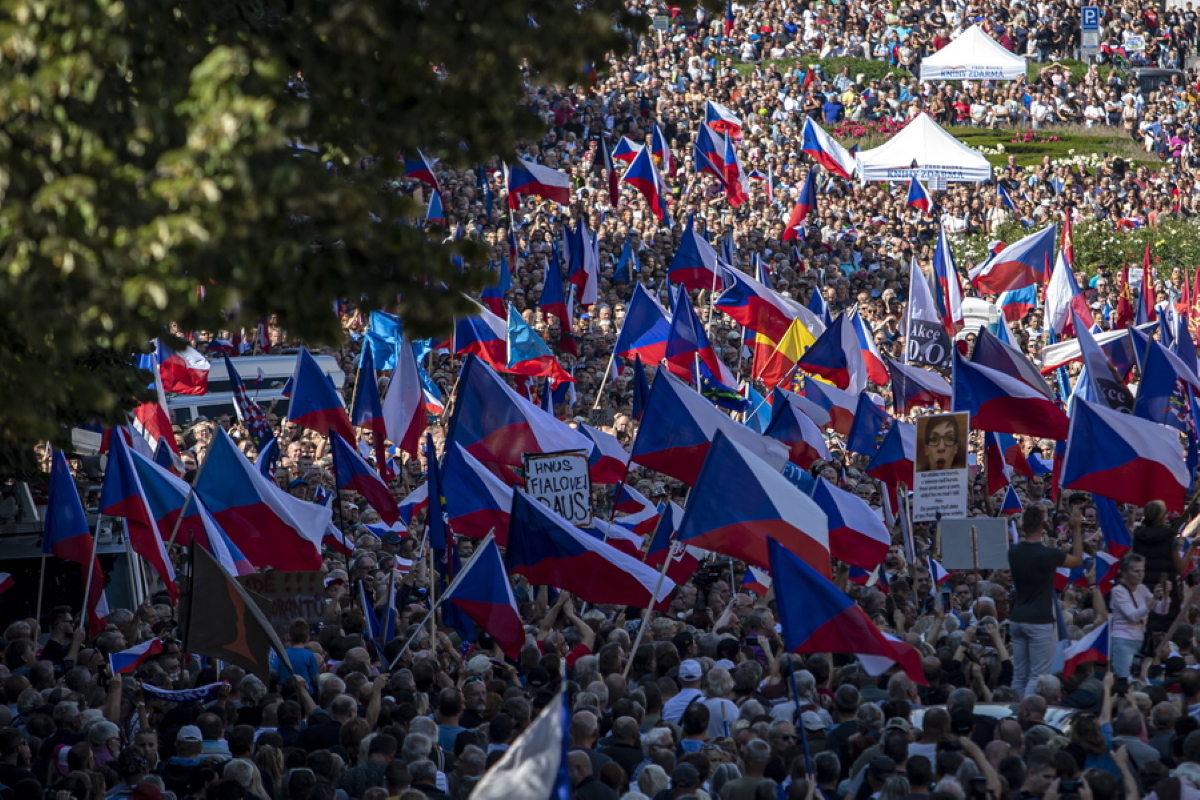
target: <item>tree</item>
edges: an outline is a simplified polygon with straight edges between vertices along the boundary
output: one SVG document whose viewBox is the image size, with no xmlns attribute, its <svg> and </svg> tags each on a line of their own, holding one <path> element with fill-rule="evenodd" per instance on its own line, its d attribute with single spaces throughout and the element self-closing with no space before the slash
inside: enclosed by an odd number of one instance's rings
<svg viewBox="0 0 1200 800">
<path fill-rule="evenodd" d="M 621 0 L 394 0 L 388 2 L 284 0 L 12 0 L 0 10 L 0 398 L 0 474 L 13 475 L 30 466 L 33 442 L 63 439 L 63 426 L 93 420 L 116 424 L 144 391 L 148 376 L 135 370 L 132 357 L 172 322 L 184 330 L 253 329 L 259 317 L 276 313 L 283 328 L 310 341 L 329 342 L 342 335 L 330 306 L 335 298 L 354 299 L 364 307 L 398 309 L 411 331 L 421 336 L 445 331 L 454 312 L 466 309 L 460 293 L 486 282 L 484 270 L 456 267 L 451 257 L 478 258 L 483 248 L 466 242 L 430 242 L 422 229 L 399 222 L 424 213 L 389 187 L 404 167 L 395 154 L 422 151 L 464 167 L 494 158 L 513 158 L 518 140 L 540 137 L 546 126 L 523 102 L 527 82 L 576 84 L 584 64 L 625 48 L 644 20 L 628 14 Z M 301 142 L 317 154 L 289 147 Z"/>
</svg>

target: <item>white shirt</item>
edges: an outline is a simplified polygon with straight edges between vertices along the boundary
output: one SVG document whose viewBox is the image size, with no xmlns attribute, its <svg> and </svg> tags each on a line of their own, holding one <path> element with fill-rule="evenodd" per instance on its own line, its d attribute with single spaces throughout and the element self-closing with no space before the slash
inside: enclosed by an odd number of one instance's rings
<svg viewBox="0 0 1200 800">
<path fill-rule="evenodd" d="M 693 701 L 703 697 L 703 693 L 698 689 L 692 688 L 685 688 L 665 704 L 661 716 L 663 720 L 679 724 L 686 709 Z"/>
</svg>

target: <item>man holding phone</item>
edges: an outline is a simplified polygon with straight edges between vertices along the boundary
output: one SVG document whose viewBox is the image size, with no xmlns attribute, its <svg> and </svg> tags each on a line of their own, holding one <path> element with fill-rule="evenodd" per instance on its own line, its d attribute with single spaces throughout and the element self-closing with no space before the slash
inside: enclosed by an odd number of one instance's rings
<svg viewBox="0 0 1200 800">
<path fill-rule="evenodd" d="M 1046 524 L 1046 509 L 1038 503 L 1026 509 L 1022 517 L 1023 540 L 1010 548 L 1008 555 L 1014 586 L 1009 624 L 1014 664 L 1013 688 L 1022 696 L 1033 693 L 1036 677 L 1050 673 L 1057 640 L 1055 621 L 1055 596 L 1054 577 L 1058 567 L 1074 568 L 1082 564 L 1081 514 L 1078 508 L 1073 510 L 1070 520 L 1072 535 L 1072 549 L 1070 553 L 1044 545 L 1043 540 Z"/>
</svg>

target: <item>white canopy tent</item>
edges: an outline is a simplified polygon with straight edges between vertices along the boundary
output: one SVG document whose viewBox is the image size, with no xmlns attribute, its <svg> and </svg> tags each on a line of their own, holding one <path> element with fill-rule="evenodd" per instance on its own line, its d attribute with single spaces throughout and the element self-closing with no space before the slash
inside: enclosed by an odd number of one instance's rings
<svg viewBox="0 0 1200 800">
<path fill-rule="evenodd" d="M 1026 75 L 1026 60 L 1006 49 L 989 36 L 977 25 L 973 25 L 941 50 L 925 58 L 921 63 L 920 76 L 921 81 L 952 80 L 997 80 L 1010 81 Z"/>
<path fill-rule="evenodd" d="M 964 145 L 939 126 L 926 113 L 920 113 L 903 130 L 879 147 L 858 153 L 857 165 L 860 182 L 879 181 L 906 181 L 915 176 L 918 180 L 940 186 L 950 182 L 984 182 L 992 177 L 991 166 L 984 156 Z"/>
</svg>

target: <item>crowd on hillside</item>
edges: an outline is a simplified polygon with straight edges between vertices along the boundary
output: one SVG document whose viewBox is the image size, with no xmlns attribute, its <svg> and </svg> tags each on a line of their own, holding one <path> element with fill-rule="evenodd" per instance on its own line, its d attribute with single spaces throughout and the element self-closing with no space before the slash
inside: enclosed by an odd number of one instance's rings
<svg viewBox="0 0 1200 800">
<path fill-rule="evenodd" d="M 787 655 L 780 636 L 775 601 L 742 586 L 746 565 L 718 560 L 699 570 L 641 630 L 641 610 L 587 605 L 517 578 L 513 588 L 529 637 L 518 661 L 506 660 L 485 634 L 470 642 L 448 627 L 428 632 L 429 573 L 422 551 L 422 519 L 381 537 L 364 526 L 380 521 L 361 497 L 343 492 L 336 520 L 356 549 L 325 551 L 327 611 L 322 620 L 298 620 L 282 632 L 294 671 L 276 669 L 268 680 L 180 652 L 176 612 L 162 595 L 134 610 L 113 609 L 103 633 L 88 637 L 75 609 L 49 602 L 43 619 L 5 620 L 0 678 L 0 800 L 445 800 L 463 800 L 566 683 L 571 707 L 569 773 L 579 799 L 1023 800 L 1196 800 L 1200 795 L 1200 672 L 1192 598 L 1195 508 L 1176 518 L 1157 503 L 1127 510 L 1134 543 L 1114 587 L 1102 586 L 1094 567 L 1061 592 L 1053 587 L 1055 567 L 1075 568 L 1104 545 L 1094 504 L 1086 493 L 1054 495 L 1051 475 L 1013 478 L 1023 507 L 1009 569 L 930 574 L 935 531 L 919 524 L 907 549 L 899 531 L 880 571 L 865 586 L 838 569 L 836 579 L 879 628 L 920 650 L 924 682 L 847 654 Z M 857 305 L 883 355 L 902 357 L 910 260 L 929 266 L 939 227 L 956 236 L 1092 218 L 1127 228 L 1194 216 L 1197 208 L 1193 140 L 1200 131 L 1200 87 L 1192 70 L 1147 93 L 1117 63 L 1186 70 L 1197 35 L 1195 10 L 1125 2 L 1104 7 L 1105 62 L 1079 77 L 1057 62 L 1075 55 L 1079 9 L 1055 0 L 996 2 L 732 3 L 729 17 L 630 0 L 636 11 L 671 20 L 579 87 L 530 86 L 526 105 L 545 120 L 547 133 L 519 156 L 570 173 L 574 200 L 569 210 L 532 197 L 508 214 L 498 161 L 480 174 L 436 167 L 450 232 L 490 242 L 496 264 L 509 255 L 511 225 L 517 242 L 511 301 L 576 377 L 575 397 L 556 411 L 567 421 L 596 420 L 628 448 L 638 430 L 628 373 L 614 375 L 609 358 L 636 280 L 668 304 L 666 272 L 689 217 L 715 242 L 732 239 L 734 266 L 752 274 L 759 259 L 774 290 L 807 305 L 819 291 L 834 315 Z M 1009 163 L 995 172 L 1016 206 L 1007 208 L 994 187 L 956 184 L 936 193 L 933 215 L 905 206 L 903 189 L 823 177 L 818 205 L 795 241 L 782 242 L 783 226 L 811 164 L 798 143 L 807 116 L 844 141 L 852 124 L 876 142 L 922 111 L 944 125 L 1037 131 L 1070 124 L 1112 130 L 1148 163 L 1100 152 L 1079 166 Z M 604 174 L 592 167 L 596 136 L 646 142 L 654 122 L 662 128 L 676 164 L 666 177 L 673 228 L 660 223 L 628 185 L 612 208 Z M 929 84 L 918 81 L 920 61 L 976 23 L 1006 47 L 1039 63 L 1035 82 Z M 566 322 L 537 310 L 562 224 L 584 214 L 600 245 L 598 301 Z M 709 99 L 741 116 L 741 163 L 756 174 L 747 202 L 731 208 L 714 176 L 695 174 L 690 146 Z M 334 488 L 327 442 L 268 411 L 280 443 L 278 484 L 305 500 Z M 831 458 L 810 468 L 881 510 L 884 489 L 839 436 L 829 434 Z M 1056 660 L 1057 617 L 1072 642 L 1109 622 L 1113 669 L 1087 662 L 1067 677 Z M 1080 264 L 1077 277 L 1100 328 L 1111 326 L 1125 264 Z M 742 331 L 698 293 L 692 298 L 720 357 L 742 380 L 749 376 Z M 231 415 L 176 428 L 186 480 L 194 478 L 219 424 L 255 454 L 245 429 Z M 358 597 L 383 605 L 395 584 L 399 617 L 394 641 L 372 641 Z M 112 676 L 106 656 L 154 637 L 165 638 L 164 651 L 129 676 Z M 627 482 L 655 502 L 687 497 L 680 482 L 634 465 Z M 972 439 L 970 515 L 992 515 L 999 497 L 988 497 L 978 436 Z M 337 352 L 352 385 L 366 317 L 350 305 L 342 315 L 348 343 Z M 1010 324 L 1018 345 L 1034 361 L 1047 341 L 1037 309 Z M 881 78 L 812 67 L 813 58 L 870 58 L 895 68 Z M 1187 272 L 1163 268 L 1154 279 L 1158 305 L 1182 301 Z M 449 351 L 433 351 L 428 372 L 449 398 L 460 361 Z M 422 484 L 426 466 L 416 458 L 401 465 L 391 486 L 399 499 Z M 615 273 L 628 240 L 639 264 L 627 277 Z M 1022 449 L 1052 458 L 1053 441 L 1022 439 Z M 614 487 L 597 486 L 597 511 L 607 516 Z M 428 200 L 428 186 L 407 179 L 397 189 Z M 295 344 L 272 327 L 273 353 Z M 197 700 L 162 693 L 206 687 Z M 430 432 L 442 442 L 442 420 L 430 419 Z"/>
</svg>

